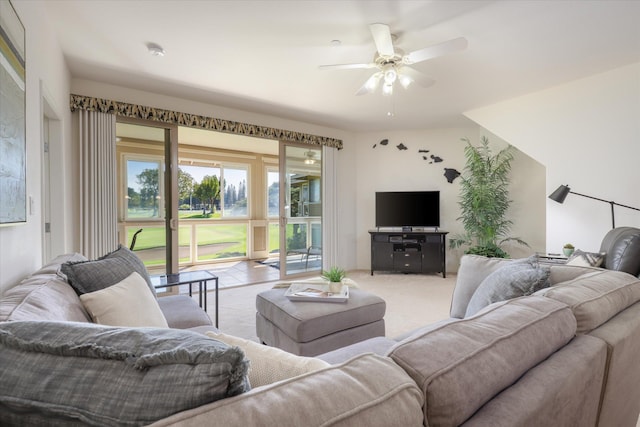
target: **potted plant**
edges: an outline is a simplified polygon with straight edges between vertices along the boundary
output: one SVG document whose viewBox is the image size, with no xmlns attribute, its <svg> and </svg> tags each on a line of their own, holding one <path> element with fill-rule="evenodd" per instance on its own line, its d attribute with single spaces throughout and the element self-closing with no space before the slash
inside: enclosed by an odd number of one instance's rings
<svg viewBox="0 0 640 427">
<path fill-rule="evenodd" d="M 341 291 L 342 287 L 342 280 L 346 277 L 346 273 L 344 269 L 334 266 L 329 269 L 322 272 L 322 277 L 329 281 L 329 291 L 336 293 Z"/>
<path fill-rule="evenodd" d="M 570 243 L 568 243 L 563 246 L 563 252 L 565 256 L 570 257 L 573 253 L 575 249 L 575 247 Z"/>
<path fill-rule="evenodd" d="M 461 190 L 459 203 L 461 210 L 461 216 L 457 219 L 462 221 L 465 232 L 461 235 L 456 236 L 450 240 L 450 247 L 455 248 L 465 245 L 470 246 L 464 254 L 475 254 L 490 257 L 508 258 L 510 256 L 500 247 L 504 242 L 513 241 L 528 246 L 528 244 L 520 239 L 508 236 L 512 221 L 506 218 L 506 214 L 511 202 L 508 192 L 509 178 L 513 156 L 513 147 L 509 146 L 496 153 L 492 152 L 487 138 L 483 136 L 479 146 L 473 146 L 467 138 L 461 139 L 467 144 L 464 151 L 466 159 L 466 164 L 461 179 Z"/>
</svg>

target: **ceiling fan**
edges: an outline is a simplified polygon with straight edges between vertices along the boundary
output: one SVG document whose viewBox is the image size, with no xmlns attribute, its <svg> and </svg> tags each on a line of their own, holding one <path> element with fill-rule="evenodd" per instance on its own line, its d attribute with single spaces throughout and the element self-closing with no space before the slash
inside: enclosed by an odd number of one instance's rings
<svg viewBox="0 0 640 427">
<path fill-rule="evenodd" d="M 408 66 L 458 51 L 464 50 L 467 46 L 467 39 L 461 37 L 413 51 L 407 54 L 399 49 L 394 49 L 393 43 L 394 37 L 391 33 L 388 25 L 380 23 L 369 25 L 377 50 L 372 63 L 321 65 L 319 69 L 367 69 L 374 68 L 378 69 L 355 94 L 360 95 L 374 92 L 382 81 L 382 95 L 392 95 L 394 83 L 398 81 L 405 89 L 413 82 L 425 87 L 433 85 L 435 80 Z"/>
</svg>

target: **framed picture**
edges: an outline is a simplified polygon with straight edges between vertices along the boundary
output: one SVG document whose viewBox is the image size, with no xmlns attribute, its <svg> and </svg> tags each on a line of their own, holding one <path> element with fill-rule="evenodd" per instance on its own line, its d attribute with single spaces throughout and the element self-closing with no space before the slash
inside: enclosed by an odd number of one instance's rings
<svg viewBox="0 0 640 427">
<path fill-rule="evenodd" d="M 25 29 L 10 1 L 0 1 L 0 226 L 17 224 L 26 222 L 27 205 L 26 200 L 26 104 L 25 89 L 26 85 L 25 60 Z"/>
</svg>

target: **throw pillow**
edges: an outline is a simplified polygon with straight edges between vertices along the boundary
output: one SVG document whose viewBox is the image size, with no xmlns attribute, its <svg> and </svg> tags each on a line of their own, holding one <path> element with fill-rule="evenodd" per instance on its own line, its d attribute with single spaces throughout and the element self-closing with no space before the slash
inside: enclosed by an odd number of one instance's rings
<svg viewBox="0 0 640 427">
<path fill-rule="evenodd" d="M 506 264 L 493 272 L 485 278 L 473 294 L 466 311 L 465 318 L 475 314 L 483 308 L 493 303 L 531 294 L 550 285 L 549 281 L 550 269 L 548 266 L 539 266 L 538 259 L 535 255 L 528 258 Z"/>
<path fill-rule="evenodd" d="M 0 323 L 0 425 L 79 425 L 122 426 L 147 425 L 181 411 L 201 406 L 214 401 L 240 394 L 250 389 L 247 378 L 248 362 L 240 350 L 192 331 L 171 329 L 145 328 L 118 328 L 85 323 L 33 321 Z"/>
<path fill-rule="evenodd" d="M 138 273 L 143 277 L 155 297 L 156 291 L 152 284 L 148 273 L 142 261 L 138 258 L 136 254 L 124 246 L 120 245 L 116 250 L 96 260 L 83 261 L 79 262 L 66 262 L 61 267 L 62 273 L 66 275 L 70 285 L 75 289 L 78 295 L 103 289 L 119 282 L 126 278 L 134 271 Z"/>
<path fill-rule="evenodd" d="M 566 263 L 568 265 L 592 267 L 598 267 L 604 262 L 605 253 L 597 253 L 585 252 L 578 249 L 569 257 Z"/>
<path fill-rule="evenodd" d="M 250 363 L 248 376 L 251 387 L 254 388 L 322 369 L 332 365 L 318 358 L 299 356 L 289 353 L 278 348 L 272 347 L 237 337 L 228 335 L 222 333 L 206 332 L 206 335 L 223 342 L 231 346 L 238 347 L 243 350 Z"/>
<path fill-rule="evenodd" d="M 150 292 L 146 282 L 137 272 L 133 272 L 126 278 L 120 282 L 104 289 L 83 294 L 79 296 L 83 305 L 95 323 L 114 326 L 145 327 L 161 327 L 168 328 L 167 322 L 154 295 Z"/>
</svg>

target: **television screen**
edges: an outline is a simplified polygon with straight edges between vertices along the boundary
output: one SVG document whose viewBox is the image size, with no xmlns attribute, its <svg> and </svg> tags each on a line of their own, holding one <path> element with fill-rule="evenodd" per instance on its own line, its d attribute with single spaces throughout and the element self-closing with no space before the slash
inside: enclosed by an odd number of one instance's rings
<svg viewBox="0 0 640 427">
<path fill-rule="evenodd" d="M 376 227 L 440 227 L 440 196 L 439 191 L 416 191 L 414 192 L 376 192 L 375 202 Z"/>
</svg>

